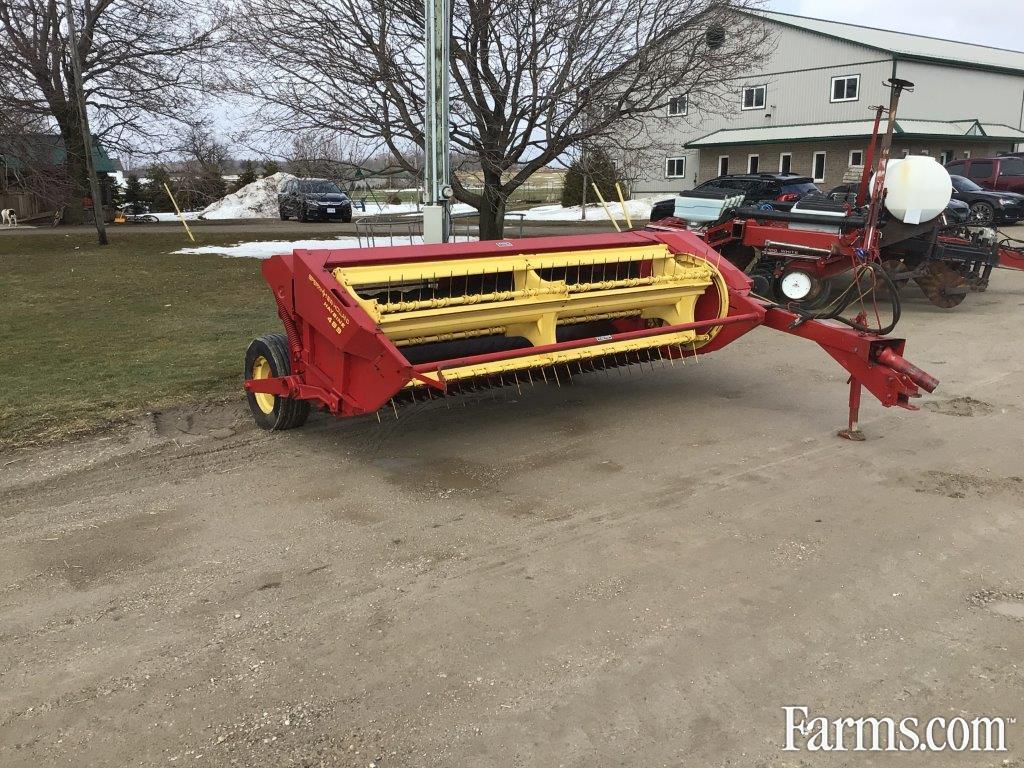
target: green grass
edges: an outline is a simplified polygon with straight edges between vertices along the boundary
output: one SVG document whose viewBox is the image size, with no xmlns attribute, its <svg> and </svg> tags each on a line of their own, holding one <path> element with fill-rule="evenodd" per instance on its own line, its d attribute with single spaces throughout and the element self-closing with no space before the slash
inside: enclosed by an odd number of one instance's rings
<svg viewBox="0 0 1024 768">
<path fill-rule="evenodd" d="M 220 398 L 241 393 L 243 351 L 254 336 L 280 328 L 272 297 L 261 277 L 257 259 L 227 259 L 216 255 L 168 255 L 185 244 L 181 234 L 148 234 L 141 230 L 114 230 L 108 247 L 97 247 L 94 233 L 16 236 L 0 238 L 0 346 L 5 372 L 0 398 L 0 449 L 51 442 L 124 420 L 133 409 L 166 407 L 183 401 Z M 207 231 L 201 234 L 203 243 L 236 242 L 244 237 Z"/>
</svg>

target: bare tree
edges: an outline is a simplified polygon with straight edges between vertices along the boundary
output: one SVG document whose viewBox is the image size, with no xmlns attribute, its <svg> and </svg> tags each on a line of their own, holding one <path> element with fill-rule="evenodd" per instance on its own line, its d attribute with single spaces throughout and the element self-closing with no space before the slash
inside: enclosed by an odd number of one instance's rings
<svg viewBox="0 0 1024 768">
<path fill-rule="evenodd" d="M 192 125 L 188 127 L 177 151 L 181 158 L 175 192 L 179 204 L 187 208 L 205 207 L 227 194 L 227 186 L 223 176 L 232 159 L 228 145 L 220 141 L 208 130 L 199 125 Z"/>
<path fill-rule="evenodd" d="M 76 0 L 74 8 L 79 57 L 82 62 L 84 89 L 95 139 L 109 146 L 121 146 L 130 139 L 153 138 L 167 125 L 193 113 L 195 98 L 203 92 L 204 62 L 224 23 L 224 14 L 215 3 L 202 3 L 197 0 Z M 1 0 L 0 5 L 0 77 L 6 81 L 5 104 L 52 121 L 58 129 L 67 154 L 67 172 L 77 193 L 68 212 L 71 220 L 82 220 L 81 199 L 88 189 L 84 147 L 74 90 L 64 3 L 53 0 Z"/>
<path fill-rule="evenodd" d="M 615 134 L 617 127 L 663 108 L 672 97 L 685 94 L 707 114 L 725 108 L 722 82 L 748 68 L 764 54 L 770 33 L 756 17 L 734 12 L 754 4 L 753 0 L 454 0 L 450 67 L 453 152 L 478 161 L 484 185 L 477 192 L 454 178 L 455 197 L 479 209 L 481 237 L 500 237 L 507 197 L 536 171 L 590 138 Z M 290 0 L 250 0 L 234 44 L 238 62 L 232 86 L 262 102 L 261 122 L 280 128 L 321 128 L 348 133 L 384 147 L 411 173 L 417 170 L 409 161 L 423 145 L 423 0 L 391 0 L 381 3 L 294 3 Z"/>
<path fill-rule="evenodd" d="M 342 158 L 342 152 L 336 135 L 326 130 L 311 130 L 294 133 L 291 148 L 286 158 L 289 170 L 296 175 L 306 177 L 324 177 L 332 179 L 340 179 L 345 172 L 346 167 Z"/>
</svg>

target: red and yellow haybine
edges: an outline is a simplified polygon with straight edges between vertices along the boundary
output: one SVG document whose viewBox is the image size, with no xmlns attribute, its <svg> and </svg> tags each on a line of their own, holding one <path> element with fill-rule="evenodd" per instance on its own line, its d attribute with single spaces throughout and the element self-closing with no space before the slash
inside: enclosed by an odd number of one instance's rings
<svg viewBox="0 0 1024 768">
<path fill-rule="evenodd" d="M 904 340 L 863 332 L 831 320 L 811 320 L 752 295 L 750 278 L 697 237 L 686 231 L 633 232 L 452 244 L 341 250 L 299 250 L 264 261 L 262 271 L 274 293 L 285 332 L 254 339 L 245 358 L 245 387 L 255 422 L 265 429 L 286 429 L 303 424 L 312 405 L 339 416 L 367 415 L 406 399 L 420 400 L 493 386 L 567 382 L 580 373 L 639 363 L 669 362 L 718 350 L 760 325 L 815 341 L 850 374 L 850 424 L 844 435 L 859 438 L 856 418 L 862 386 L 884 405 L 909 408 L 920 387 L 932 392 L 938 381 L 903 359 Z"/>
</svg>

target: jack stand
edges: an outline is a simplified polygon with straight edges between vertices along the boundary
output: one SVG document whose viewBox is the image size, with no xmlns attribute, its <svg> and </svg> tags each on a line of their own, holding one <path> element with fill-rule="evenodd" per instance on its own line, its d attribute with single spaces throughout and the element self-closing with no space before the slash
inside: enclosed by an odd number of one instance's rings
<svg viewBox="0 0 1024 768">
<path fill-rule="evenodd" d="M 842 438 L 853 441 L 865 441 L 866 438 L 864 434 L 859 428 L 858 424 L 861 393 L 862 388 L 860 382 L 851 376 L 849 380 L 850 385 L 849 406 L 849 415 L 848 428 L 841 430 L 836 434 Z"/>
</svg>

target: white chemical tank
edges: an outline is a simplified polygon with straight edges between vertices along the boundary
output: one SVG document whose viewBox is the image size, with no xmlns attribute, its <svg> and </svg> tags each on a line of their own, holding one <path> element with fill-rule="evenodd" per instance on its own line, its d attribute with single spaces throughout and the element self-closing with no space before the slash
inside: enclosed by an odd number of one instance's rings
<svg viewBox="0 0 1024 768">
<path fill-rule="evenodd" d="M 884 187 L 886 191 L 885 206 L 892 215 L 907 224 L 918 224 L 932 220 L 941 214 L 949 204 L 952 194 L 952 186 L 950 176 L 946 169 L 930 156 L 910 156 L 888 162 Z"/>
</svg>

